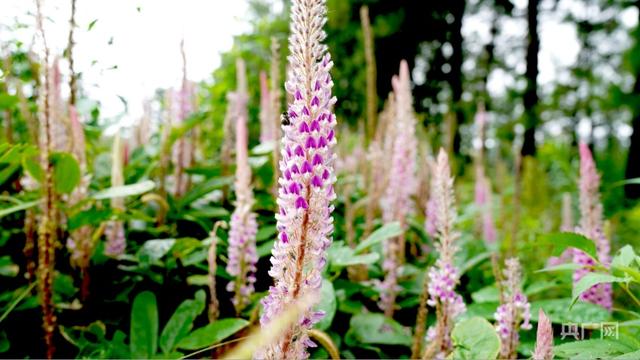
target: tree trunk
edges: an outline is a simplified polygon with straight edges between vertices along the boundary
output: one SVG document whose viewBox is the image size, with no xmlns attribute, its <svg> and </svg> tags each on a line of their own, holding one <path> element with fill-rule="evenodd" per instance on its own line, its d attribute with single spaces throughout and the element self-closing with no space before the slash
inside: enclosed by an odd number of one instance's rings
<svg viewBox="0 0 640 360">
<path fill-rule="evenodd" d="M 538 65 L 539 40 L 538 31 L 538 12 L 539 0 L 529 0 L 528 5 L 527 19 L 529 32 L 528 36 L 527 53 L 526 57 L 527 63 L 526 73 L 527 87 L 524 95 L 525 119 L 525 127 L 524 140 L 522 148 L 522 156 L 535 155 L 536 151 L 535 134 L 538 123 L 538 117 L 536 112 L 536 108 L 538 101 L 537 87 Z"/>
<path fill-rule="evenodd" d="M 452 8 L 451 13 L 454 18 L 452 25 L 451 37 L 450 41 L 452 46 L 453 51 L 450 60 L 451 69 L 450 76 L 450 84 L 452 92 L 453 111 L 455 112 L 455 120 L 456 124 L 452 127 L 455 131 L 453 141 L 453 150 L 454 154 L 459 154 L 460 150 L 460 145 L 461 139 L 458 125 L 464 123 L 464 114 L 462 110 L 461 101 L 463 89 L 462 67 L 463 63 L 463 44 L 462 27 L 466 4 L 466 0 L 456 0 L 452 2 Z"/>
<path fill-rule="evenodd" d="M 633 114 L 632 127 L 633 132 L 630 139 L 630 143 L 627 160 L 625 175 L 625 179 L 631 179 L 640 178 L 640 111 L 634 108 Z M 625 186 L 625 195 L 627 199 L 640 199 L 640 185 L 635 185 L 629 184 Z M 636 69 L 636 78 L 633 91 L 635 95 L 640 95 L 640 69 Z M 638 16 L 640 21 L 640 1 L 636 1 L 635 5 L 638 10 Z M 640 42 L 640 39 L 635 40 Z M 636 46 L 640 46 L 638 43 Z"/>
</svg>

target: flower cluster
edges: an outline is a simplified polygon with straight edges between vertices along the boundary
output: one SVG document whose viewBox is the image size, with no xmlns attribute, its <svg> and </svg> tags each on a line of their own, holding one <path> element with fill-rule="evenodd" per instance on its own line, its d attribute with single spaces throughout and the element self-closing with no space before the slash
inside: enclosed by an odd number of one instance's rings
<svg viewBox="0 0 640 360">
<path fill-rule="evenodd" d="M 413 102 L 408 63 L 403 60 L 400 65 L 399 75 L 393 77 L 392 82 L 394 93 L 396 99 L 392 151 L 390 169 L 390 176 L 385 196 L 382 200 L 383 218 L 385 222 L 398 221 L 404 225 L 406 217 L 412 209 L 411 197 L 417 192 L 416 167 L 416 159 L 417 141 L 415 133 L 416 121 L 413 112 Z M 398 291 L 397 278 L 403 255 L 404 241 L 402 237 L 387 240 L 383 245 L 384 260 L 383 267 L 385 278 L 380 287 L 381 297 L 379 305 L 387 316 L 391 316 L 394 310 L 396 295 Z"/>
<path fill-rule="evenodd" d="M 610 246 L 609 241 L 604 233 L 603 226 L 603 211 L 599 193 L 600 179 L 591 152 L 586 144 L 582 143 L 579 145 L 580 155 L 580 178 L 579 182 L 580 194 L 580 209 L 581 217 L 578 232 L 591 239 L 595 242 L 597 250 L 598 259 L 603 265 L 608 266 L 610 259 Z M 609 282 L 595 285 L 581 294 L 580 299 L 589 302 L 600 305 L 610 310 L 612 307 L 612 286 Z M 573 255 L 574 263 L 582 265 L 585 267 L 575 271 L 573 275 L 573 280 L 575 284 L 590 271 L 587 267 L 594 265 L 594 260 L 583 252 L 578 250 L 574 250 Z"/>
<path fill-rule="evenodd" d="M 228 284 L 227 290 L 236 293 L 232 301 L 238 313 L 244 308 L 254 290 L 256 267 L 258 260 L 255 240 L 258 226 L 255 213 L 251 211 L 254 201 L 251 185 L 251 171 L 248 160 L 248 136 L 246 119 L 239 116 L 236 123 L 236 169 L 235 190 L 236 198 L 235 209 L 231 217 L 230 227 L 227 272 L 236 278 Z"/>
<path fill-rule="evenodd" d="M 531 329 L 530 318 L 530 304 L 521 289 L 521 266 L 517 258 L 511 258 L 506 260 L 506 269 L 504 270 L 505 280 L 503 285 L 505 290 L 504 301 L 497 309 L 495 316 L 497 322 L 496 326 L 496 330 L 502 341 L 500 356 L 501 358 L 510 359 L 515 357 L 519 339 L 518 331 L 521 329 L 526 330 Z"/>
<path fill-rule="evenodd" d="M 439 257 L 435 266 L 428 270 L 429 281 L 428 287 L 429 297 L 427 304 L 436 308 L 437 320 L 437 325 L 427 331 L 427 341 L 441 341 L 436 355 L 444 358 L 451 350 L 452 346 L 450 335 L 455 319 L 466 311 L 466 306 L 461 296 L 454 291 L 459 279 L 459 274 L 453 263 L 453 257 L 457 249 L 455 242 L 460 235 L 454 230 L 456 211 L 453 184 L 448 157 L 442 148 L 434 166 L 431 184 L 432 203 L 427 205 L 427 209 L 433 213 L 435 232 L 438 239 L 436 247 L 439 252 Z"/>
<path fill-rule="evenodd" d="M 274 285 L 269 289 L 269 293 L 263 300 L 264 312 L 261 318 L 261 325 L 265 326 L 301 297 L 310 296 L 317 302 L 322 281 L 321 272 L 326 263 L 326 252 L 331 242 L 333 223 L 331 202 L 335 197 L 333 186 L 335 179 L 333 167 L 336 155 L 332 152 L 336 142 L 334 129 L 336 122 L 332 109 L 336 101 L 331 93 L 333 82 L 329 72 L 333 65 L 326 46 L 321 43 L 326 36 L 322 28 L 326 20 L 326 0 L 294 0 L 291 10 L 291 34 L 289 38 L 290 54 L 288 58 L 290 71 L 285 87 L 292 99 L 288 109 L 289 123 L 282 126 L 284 133 L 281 145 L 281 154 L 278 204 L 279 212 L 276 217 L 279 236 L 272 250 L 270 274 L 274 280 Z M 291 327 L 275 342 L 260 350 L 256 357 L 261 358 L 290 358 L 300 359 L 308 357 L 306 348 L 314 345 L 306 332 L 325 314 L 308 308 L 297 323 Z"/>
</svg>

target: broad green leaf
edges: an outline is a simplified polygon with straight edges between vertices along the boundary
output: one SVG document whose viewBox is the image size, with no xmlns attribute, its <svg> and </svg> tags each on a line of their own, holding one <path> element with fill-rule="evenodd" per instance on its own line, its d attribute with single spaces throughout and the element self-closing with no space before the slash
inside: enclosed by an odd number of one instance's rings
<svg viewBox="0 0 640 360">
<path fill-rule="evenodd" d="M 147 261 L 151 262 L 159 260 L 169 252 L 176 242 L 176 239 L 154 239 L 152 240 L 147 240 L 139 250 L 136 256 L 142 261 Z"/>
<path fill-rule="evenodd" d="M 134 184 L 112 187 L 99 191 L 93 194 L 92 198 L 99 200 L 132 196 L 140 195 L 147 192 L 152 191 L 155 187 L 155 183 L 150 180 L 146 180 Z"/>
<path fill-rule="evenodd" d="M 583 277 L 574 285 L 572 293 L 572 301 L 571 305 L 575 304 L 581 294 L 589 289 L 595 285 L 602 283 L 627 282 L 631 279 L 625 277 L 625 278 L 613 276 L 608 274 L 596 273 L 588 273 Z"/>
<path fill-rule="evenodd" d="M 489 285 L 471 294 L 472 300 L 473 298 L 474 303 L 498 302 L 500 296 L 497 287 L 493 285 Z"/>
<path fill-rule="evenodd" d="M 41 202 L 39 201 L 30 201 L 32 202 L 27 202 L 12 206 L 7 208 L 1 209 L 0 210 L 0 218 L 1 218 L 15 212 L 25 210 L 35 206 L 39 204 Z"/>
<path fill-rule="evenodd" d="M 163 353 L 167 354 L 174 350 L 177 343 L 191 331 L 195 318 L 205 309 L 205 296 L 204 291 L 200 290 L 196 294 L 195 300 L 186 300 L 179 305 L 165 326 L 160 336 L 159 343 L 161 349 Z"/>
<path fill-rule="evenodd" d="M 345 246 L 340 243 L 334 243 L 334 245 L 329 248 L 328 255 L 329 262 L 332 268 L 337 268 L 361 264 L 371 264 L 377 262 L 380 256 L 378 253 L 371 253 L 360 255 L 355 254 L 354 250 L 349 247 Z"/>
<path fill-rule="evenodd" d="M 329 328 L 334 318 L 337 306 L 335 291 L 333 285 L 329 280 L 323 279 L 322 283 L 321 292 L 321 296 L 320 303 L 316 306 L 316 310 L 324 311 L 325 315 L 314 327 L 315 328 L 323 331 Z"/>
<path fill-rule="evenodd" d="M 220 320 L 195 330 L 181 340 L 178 344 L 178 348 L 189 350 L 195 350 L 207 347 L 218 343 L 249 325 L 249 322 L 243 319 L 235 318 L 229 318 Z"/>
<path fill-rule="evenodd" d="M 621 355 L 615 357 L 611 360 L 635 360 L 640 359 L 640 350 L 636 350 L 636 351 L 631 352 Z"/>
<path fill-rule="evenodd" d="M 44 171 L 40 163 L 36 157 L 32 156 L 24 156 L 22 160 L 22 166 L 31 177 L 37 181 L 41 183 L 44 178 Z"/>
<path fill-rule="evenodd" d="M 131 313 L 130 336 L 130 350 L 132 358 L 150 358 L 156 353 L 158 336 L 158 315 L 156 297 L 152 292 L 144 291 L 137 295 L 134 300 Z"/>
<path fill-rule="evenodd" d="M 261 226 L 256 235 L 256 241 L 258 242 L 262 242 L 262 241 L 275 239 L 277 232 L 276 225 L 271 225 L 273 226 Z"/>
<path fill-rule="evenodd" d="M 265 256 L 270 255 L 275 242 L 275 240 L 270 240 L 272 241 L 267 241 L 257 246 L 257 253 L 260 259 L 261 258 Z"/>
<path fill-rule="evenodd" d="M 391 238 L 396 237 L 402 234 L 403 232 L 399 222 L 391 222 L 393 223 L 386 224 L 375 231 L 366 239 L 358 244 L 355 248 L 355 253 L 357 254 L 372 246 L 376 244 L 384 241 Z"/>
<path fill-rule="evenodd" d="M 624 266 L 625 267 L 631 266 L 637 255 L 635 253 L 631 245 L 626 245 L 619 250 L 614 257 L 611 262 L 612 267 Z"/>
<path fill-rule="evenodd" d="M 554 347 L 554 355 L 561 358 L 597 359 L 609 359 L 613 357 L 625 354 L 635 350 L 626 345 L 614 340 L 604 339 L 592 339 L 588 340 L 578 341 L 562 344 Z"/>
<path fill-rule="evenodd" d="M 60 152 L 51 154 L 51 159 L 54 169 L 53 179 L 56 192 L 66 194 L 72 192 L 73 190 L 79 183 L 81 178 L 81 173 L 79 165 L 76 159 L 71 154 Z"/>
<path fill-rule="evenodd" d="M 557 324 L 568 323 L 594 323 L 605 322 L 609 320 L 611 315 L 607 310 L 600 306 L 595 304 L 584 302 L 579 302 L 570 307 L 571 299 L 567 298 L 563 299 L 555 299 L 535 301 L 531 303 L 531 317 L 533 321 L 538 321 L 538 312 L 541 307 L 552 322 Z"/>
<path fill-rule="evenodd" d="M 572 247 L 581 250 L 593 258 L 597 260 L 596 247 L 594 241 L 580 234 L 568 232 L 563 232 L 561 233 L 553 233 L 542 235 L 538 242 L 539 245 L 547 245 L 552 246 L 552 254 L 555 256 L 559 256 L 568 248 Z"/>
<path fill-rule="evenodd" d="M 352 317 L 350 323 L 350 328 L 349 333 L 357 343 L 369 344 L 398 345 L 411 346 L 412 343 L 411 332 L 409 328 L 404 327 L 395 321 L 379 313 L 361 313 Z"/>
<path fill-rule="evenodd" d="M 546 272 L 567 271 L 572 271 L 572 272 L 576 270 L 585 267 L 579 264 L 569 263 L 564 263 L 566 264 L 561 264 L 544 268 L 536 271 L 537 272 Z"/>
<path fill-rule="evenodd" d="M 493 326 L 486 320 L 480 317 L 475 317 L 459 321 L 454 327 L 451 337 L 454 347 L 453 351 L 448 358 L 451 359 L 495 359 L 499 353 L 500 347 L 500 340 Z"/>
</svg>

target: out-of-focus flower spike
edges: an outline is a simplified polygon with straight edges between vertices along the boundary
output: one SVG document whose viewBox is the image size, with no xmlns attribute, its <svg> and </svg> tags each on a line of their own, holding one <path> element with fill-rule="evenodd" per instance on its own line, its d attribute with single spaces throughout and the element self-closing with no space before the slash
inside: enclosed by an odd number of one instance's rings
<svg viewBox="0 0 640 360">
<path fill-rule="evenodd" d="M 256 246 L 256 235 L 258 227 L 255 213 L 251 211 L 254 201 L 251 185 L 251 171 L 248 159 L 248 134 L 246 118 L 239 116 L 236 122 L 236 176 L 235 183 L 236 207 L 231 217 L 229 240 L 227 271 L 230 275 L 234 276 L 234 280 L 228 284 L 227 290 L 234 293 L 233 303 L 238 314 L 242 311 L 249 301 L 249 297 L 254 291 L 255 276 L 257 269 L 258 256 Z"/>
<path fill-rule="evenodd" d="M 553 360 L 553 330 L 551 322 L 540 307 L 539 311 L 537 331 L 536 343 L 534 352 L 532 356 L 534 360 Z"/>
<path fill-rule="evenodd" d="M 270 91 L 266 72 L 262 71 L 260 73 L 260 112 L 259 116 L 260 122 L 260 142 L 263 143 L 275 141 L 275 136 L 274 132 L 275 122 L 273 121 L 272 98 Z"/>
<path fill-rule="evenodd" d="M 408 63 L 403 60 L 400 65 L 399 75 L 393 77 L 392 83 L 396 101 L 394 125 L 393 153 L 390 166 L 390 177 L 385 195 L 382 200 L 383 218 L 385 222 L 398 221 L 404 228 L 406 224 L 406 217 L 413 209 L 412 197 L 416 194 L 417 188 L 416 169 L 417 141 L 415 133 L 416 122 L 413 110 L 413 101 Z M 399 287 L 397 283 L 398 275 L 402 262 L 404 247 L 404 237 L 400 236 L 383 242 L 383 269 L 385 273 L 385 279 L 380 285 L 380 297 L 379 306 L 391 318 L 395 309 L 395 300 Z"/>
<path fill-rule="evenodd" d="M 589 148 L 585 143 L 580 143 L 579 147 L 580 155 L 580 178 L 579 182 L 580 196 L 580 220 L 578 232 L 595 242 L 597 250 L 598 259 L 603 265 L 608 266 L 610 262 L 610 244 L 603 228 L 603 211 L 599 193 L 600 179 L 593 157 Z M 600 305 L 611 311 L 613 303 L 611 283 L 603 283 L 595 285 L 581 294 L 580 299 L 589 302 Z M 573 250 L 574 263 L 586 266 L 594 265 L 594 261 L 582 251 Z M 573 277 L 574 285 L 591 270 L 582 267 L 574 272 Z"/>
<path fill-rule="evenodd" d="M 124 225 L 121 220 L 112 220 L 107 223 L 105 230 L 105 234 L 107 238 L 107 243 L 105 249 L 105 255 L 116 257 L 125 253 L 126 241 L 125 235 Z M 117 131 L 113 141 L 111 177 L 111 186 L 114 187 L 124 185 L 124 176 L 123 172 L 124 160 L 124 147 L 121 141 L 120 133 Z M 120 197 L 111 198 L 111 209 L 117 213 L 125 210 L 124 202 L 124 198 Z"/>
</svg>

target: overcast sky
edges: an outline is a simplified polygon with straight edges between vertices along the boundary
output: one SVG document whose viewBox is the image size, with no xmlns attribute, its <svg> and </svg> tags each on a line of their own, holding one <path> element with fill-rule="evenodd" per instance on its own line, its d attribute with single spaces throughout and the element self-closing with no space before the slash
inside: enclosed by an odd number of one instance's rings
<svg viewBox="0 0 640 360">
<path fill-rule="evenodd" d="M 119 96 L 126 98 L 130 109 L 122 119 L 122 125 L 129 125 L 141 116 L 143 100 L 153 95 L 154 90 L 160 87 L 178 86 L 181 78 L 180 40 L 184 38 L 188 61 L 188 77 L 195 81 L 207 79 L 219 64 L 221 52 L 230 49 L 234 35 L 247 31 L 249 27 L 245 19 L 248 4 L 244 0 L 125 0 L 95 1 L 77 0 L 77 23 L 75 57 L 77 71 L 82 73 L 82 83 L 90 98 L 100 102 L 103 117 L 109 118 L 122 113 L 124 108 Z M 543 86 L 559 76 L 561 71 L 575 62 L 579 49 L 574 25 L 563 22 L 562 15 L 568 9 L 580 11 L 583 3 L 578 0 L 564 0 L 559 3 L 559 12 L 543 13 L 540 19 L 541 48 L 539 55 L 539 83 Z M 8 33 L 30 44 L 34 33 L 33 20 L 34 2 L 29 0 L 0 0 L 0 42 Z M 67 41 L 70 0 L 43 0 L 45 5 L 47 37 L 54 54 L 61 54 Z M 488 40 L 491 15 L 479 13 L 465 17 L 463 31 L 466 46 L 482 46 L 483 41 Z M 525 21 L 521 18 L 503 18 L 500 25 L 502 34 L 510 38 L 522 38 L 527 30 Z M 489 88 L 493 95 L 500 96 L 515 80 L 514 75 L 494 72 L 490 78 Z M 636 26 L 637 14 L 632 9 L 618 15 L 624 25 L 629 28 Z M 516 54 L 507 54 L 506 61 L 515 61 L 517 71 L 523 73 L 524 59 Z M 5 27 L 16 23 L 16 19 L 30 26 L 18 31 L 7 32 Z M 527 0 L 514 0 L 516 11 L 522 13 L 526 10 Z M 93 28 L 88 32 L 89 24 L 97 19 Z"/>
<path fill-rule="evenodd" d="M 82 73 L 82 83 L 89 96 L 102 104 L 102 116 L 111 117 L 123 112 L 124 107 L 118 96 L 125 98 L 129 105 L 129 114 L 122 119 L 126 125 L 141 116 L 143 99 L 153 95 L 155 88 L 179 85 L 182 74 L 182 62 L 179 49 L 180 40 L 184 38 L 188 62 L 188 77 L 193 80 L 205 80 L 219 64 L 221 53 L 231 48 L 233 36 L 249 29 L 243 18 L 248 10 L 245 0 L 122 0 L 96 1 L 77 0 L 77 28 L 75 38 L 77 45 L 73 52 L 77 70 Z M 67 43 L 70 0 L 44 0 L 46 17 L 46 32 L 54 54 L 61 54 Z M 0 0 L 2 8 L 0 12 L 0 40 L 4 31 L 4 25 L 15 24 L 15 18 L 29 25 L 33 24 L 33 17 L 27 14 L 35 12 L 34 2 L 29 0 Z M 33 36 L 34 28 L 30 26 L 19 31 L 17 36 L 24 41 L 30 42 Z M 97 19 L 92 29 L 88 31 L 89 24 Z M 61 71 L 66 74 L 66 64 Z"/>
</svg>

